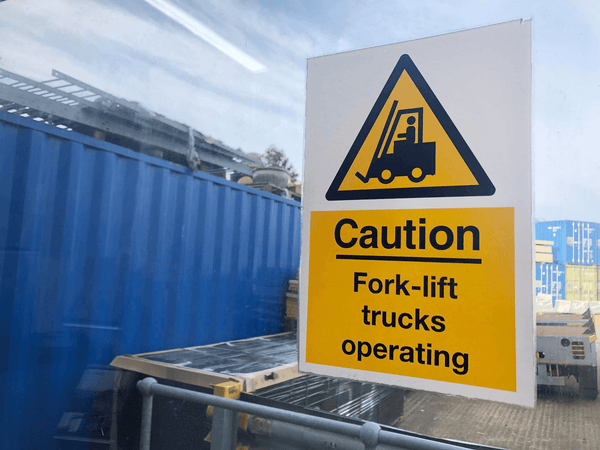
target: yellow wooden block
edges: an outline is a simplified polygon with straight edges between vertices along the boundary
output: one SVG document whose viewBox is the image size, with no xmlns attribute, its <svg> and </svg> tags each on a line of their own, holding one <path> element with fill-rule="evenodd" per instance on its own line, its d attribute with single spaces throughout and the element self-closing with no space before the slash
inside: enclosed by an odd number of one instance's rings
<svg viewBox="0 0 600 450">
<path fill-rule="evenodd" d="M 286 302 L 286 315 L 287 317 L 298 318 L 298 302 L 293 300 L 288 299 Z"/>
<path fill-rule="evenodd" d="M 238 382 L 232 381 L 228 381 L 215 385 L 213 391 L 214 395 L 221 397 L 233 399 L 239 399 L 241 391 L 241 384 Z"/>
<path fill-rule="evenodd" d="M 288 285 L 288 290 L 292 292 L 298 292 L 298 280 L 289 280 Z"/>
<path fill-rule="evenodd" d="M 536 253 L 535 256 L 535 260 L 536 262 L 545 263 L 552 263 L 553 261 L 553 255 L 550 253 Z"/>
</svg>

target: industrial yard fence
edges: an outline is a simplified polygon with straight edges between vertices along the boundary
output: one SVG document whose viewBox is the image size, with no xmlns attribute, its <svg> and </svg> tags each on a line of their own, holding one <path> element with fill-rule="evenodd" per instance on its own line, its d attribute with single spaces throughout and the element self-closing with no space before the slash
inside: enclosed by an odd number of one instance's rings
<svg viewBox="0 0 600 450">
<path fill-rule="evenodd" d="M 100 390 L 99 381 L 89 379 L 118 355 L 156 351 L 273 334 L 282 331 L 283 304 L 287 280 L 296 277 L 300 251 L 300 204 L 204 173 L 194 174 L 188 169 L 135 151 L 0 111 L 0 384 L 4 388 L 0 393 L 0 448 L 55 448 L 53 437 L 64 414 L 74 411 L 72 404 L 78 390 Z M 108 439 L 105 428 L 99 429 L 97 439 Z M 87 437 L 72 432 L 79 440 Z"/>
</svg>

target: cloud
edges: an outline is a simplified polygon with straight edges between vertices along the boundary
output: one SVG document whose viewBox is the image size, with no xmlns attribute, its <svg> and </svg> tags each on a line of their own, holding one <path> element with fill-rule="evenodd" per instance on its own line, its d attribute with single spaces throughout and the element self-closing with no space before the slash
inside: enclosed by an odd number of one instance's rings
<svg viewBox="0 0 600 450">
<path fill-rule="evenodd" d="M 261 152 L 273 143 L 287 151 L 296 167 L 301 167 L 304 106 L 304 70 L 290 57 L 282 58 L 271 52 L 273 59 L 266 62 L 273 68 L 262 74 L 252 74 L 192 34 L 171 25 L 164 26 L 151 14 L 134 15 L 132 11 L 116 7 L 112 3 L 82 2 L 47 2 L 36 8 L 14 6 L 0 23 L 0 41 L 9 43 L 2 47 L 2 67 L 35 79 L 48 79 L 52 67 L 117 96 L 136 101 L 152 110 L 189 125 L 234 147 L 240 147 L 246 151 Z M 39 25 L 33 31 L 28 27 L 32 22 Z M 263 30 L 263 35 L 276 40 L 279 35 L 266 35 Z M 298 40 L 289 43 L 297 46 Z"/>
<path fill-rule="evenodd" d="M 534 126 L 536 198 L 561 217 L 565 202 L 553 201 L 562 195 L 561 187 L 577 179 L 582 194 L 596 189 L 599 158 L 594 148 L 600 101 L 600 5 L 594 0 L 556 1 L 550 7 L 547 1 L 453 2 L 438 0 L 415 2 L 345 0 L 341 2 L 252 2 L 237 0 L 173 0 L 175 4 L 266 66 L 267 72 L 257 74 L 251 73 L 176 23 L 142 2 L 75 0 L 25 0 L 0 3 L 0 67 L 39 80 L 48 79 L 52 67 L 117 96 L 138 102 L 152 110 L 193 127 L 233 147 L 252 152 L 263 152 L 271 143 L 284 150 L 298 170 L 302 165 L 305 105 L 306 58 L 428 36 L 523 17 L 534 17 Z"/>
</svg>

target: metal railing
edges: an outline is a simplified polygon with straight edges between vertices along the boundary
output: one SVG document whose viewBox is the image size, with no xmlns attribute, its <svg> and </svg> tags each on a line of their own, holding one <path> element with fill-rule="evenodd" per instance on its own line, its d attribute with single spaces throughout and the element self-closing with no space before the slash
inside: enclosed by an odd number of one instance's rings
<svg viewBox="0 0 600 450">
<path fill-rule="evenodd" d="M 270 419 L 267 434 L 274 439 L 283 439 L 298 443 L 314 440 L 331 443 L 330 447 L 334 448 L 375 450 L 407 449 L 416 450 L 456 450 L 466 448 L 459 445 L 433 441 L 413 436 L 394 433 L 384 430 L 376 423 L 370 422 L 359 425 L 279 409 L 163 385 L 159 384 L 155 379 L 148 377 L 136 383 L 143 397 L 140 442 L 140 450 L 150 450 L 150 444 L 153 396 L 158 395 L 214 406 L 211 436 L 211 450 L 235 450 L 237 443 L 237 413 L 246 413 L 261 420 Z"/>
</svg>

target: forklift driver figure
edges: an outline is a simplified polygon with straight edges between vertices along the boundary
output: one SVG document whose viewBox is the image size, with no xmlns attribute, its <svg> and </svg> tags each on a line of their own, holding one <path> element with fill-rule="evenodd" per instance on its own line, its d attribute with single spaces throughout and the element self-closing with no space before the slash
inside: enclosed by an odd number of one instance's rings
<svg viewBox="0 0 600 450">
<path fill-rule="evenodd" d="M 436 142 L 423 142 L 423 108 L 410 108 L 396 111 L 397 100 L 392 106 L 388 119 L 380 137 L 379 142 L 368 169 L 366 176 L 357 171 L 354 175 L 365 184 L 372 178 L 377 178 L 381 184 L 390 184 L 397 177 L 407 177 L 413 183 L 419 183 L 429 175 L 435 175 Z M 396 134 L 400 129 L 400 123 L 406 123 L 406 130 L 402 133 Z M 395 118 L 391 129 L 388 134 L 388 127 L 394 114 Z M 393 149 L 389 149 L 393 135 L 397 137 L 393 144 Z M 402 116 L 406 117 L 406 122 L 400 120 Z"/>
<path fill-rule="evenodd" d="M 400 145 L 411 145 L 415 144 L 416 133 L 416 129 L 413 125 L 416 120 L 414 116 L 408 116 L 407 121 L 408 125 L 405 133 L 401 133 L 396 136 L 402 140 L 396 142 Z"/>
</svg>

